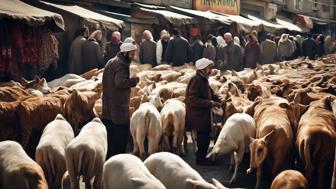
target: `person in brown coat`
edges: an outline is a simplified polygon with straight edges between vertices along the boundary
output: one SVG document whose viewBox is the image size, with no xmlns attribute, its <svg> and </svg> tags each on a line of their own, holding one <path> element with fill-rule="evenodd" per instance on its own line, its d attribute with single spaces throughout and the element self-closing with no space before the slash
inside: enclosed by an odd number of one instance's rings
<svg viewBox="0 0 336 189">
<path fill-rule="evenodd" d="M 113 59 L 109 60 L 105 67 L 103 74 L 103 84 L 102 107 L 102 120 L 105 125 L 107 130 L 108 140 L 108 146 L 107 159 L 112 156 L 118 154 L 126 152 L 126 147 L 128 142 L 129 128 L 130 121 L 129 118 L 129 110 L 130 96 L 131 88 L 136 86 L 139 81 L 139 77 L 130 78 L 130 74 L 129 67 L 132 60 L 135 56 L 137 47 L 135 43 L 130 43 L 124 42 L 120 47 L 120 52 Z"/>
<path fill-rule="evenodd" d="M 249 40 L 245 47 L 244 53 L 245 63 L 245 67 L 250 68 L 256 68 L 257 64 L 260 60 L 261 52 L 259 44 L 257 40 L 257 35 L 255 32 L 251 32 L 253 33 L 249 35 Z"/>
<path fill-rule="evenodd" d="M 103 53 L 101 48 L 99 44 L 99 42 L 102 38 L 102 32 L 99 30 L 97 30 L 91 34 L 88 40 L 87 40 L 83 43 L 82 50 L 82 64 L 81 73 L 84 73 L 91 70 L 91 69 L 98 68 L 102 68 L 104 64 Z"/>
<path fill-rule="evenodd" d="M 197 147 L 198 149 L 196 153 L 196 164 L 201 165 L 211 165 L 212 162 L 207 161 L 206 156 L 207 152 L 210 142 L 210 135 L 212 124 L 212 115 L 211 108 L 216 107 L 220 107 L 219 98 L 214 93 L 210 87 L 208 80 L 209 75 L 214 65 L 213 61 L 203 58 L 198 60 L 195 64 L 197 69 L 196 74 L 190 81 L 187 86 L 186 93 L 186 126 L 197 132 Z"/>
</svg>

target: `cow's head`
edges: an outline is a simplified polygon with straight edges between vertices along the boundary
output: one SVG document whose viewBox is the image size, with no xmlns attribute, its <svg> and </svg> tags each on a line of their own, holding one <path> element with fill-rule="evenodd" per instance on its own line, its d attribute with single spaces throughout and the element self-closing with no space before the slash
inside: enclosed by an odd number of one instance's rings
<svg viewBox="0 0 336 189">
<path fill-rule="evenodd" d="M 336 97 L 332 96 L 329 96 L 324 98 L 323 97 L 322 101 L 324 105 L 325 108 L 333 112 L 333 113 L 336 119 Z"/>
<path fill-rule="evenodd" d="M 249 100 L 254 101 L 258 96 L 262 96 L 262 88 L 261 86 L 252 84 L 252 85 L 249 86 L 247 90 L 247 96 Z"/>
<path fill-rule="evenodd" d="M 312 101 L 317 100 L 319 100 L 314 98 L 313 98 L 308 95 L 308 90 L 304 89 L 299 89 L 301 90 L 293 91 L 288 97 L 288 99 L 295 102 L 305 105 L 309 105 Z"/>
<path fill-rule="evenodd" d="M 33 89 L 41 91 L 43 94 L 47 94 L 51 92 L 51 90 L 48 86 L 46 80 L 44 78 L 40 79 L 37 75 L 34 80 L 30 81 L 28 81 L 23 78 L 22 79 L 21 83 L 24 88 L 27 89 Z"/>
<path fill-rule="evenodd" d="M 298 123 L 301 117 L 307 110 L 309 106 L 307 105 L 303 105 L 296 102 L 290 102 L 289 104 L 287 103 L 281 103 L 278 105 L 282 108 L 286 109 L 286 113 L 290 122 L 291 126 L 294 130 L 295 133 L 298 125 Z"/>
<path fill-rule="evenodd" d="M 264 136 L 264 137 L 257 139 L 249 138 L 245 138 L 251 142 L 249 146 L 250 150 L 250 166 L 248 170 L 247 169 L 247 173 L 251 173 L 254 170 L 258 168 L 259 168 L 266 158 L 266 157 L 268 153 L 268 144 L 274 132 L 275 131 L 271 131 L 271 132 Z"/>
</svg>

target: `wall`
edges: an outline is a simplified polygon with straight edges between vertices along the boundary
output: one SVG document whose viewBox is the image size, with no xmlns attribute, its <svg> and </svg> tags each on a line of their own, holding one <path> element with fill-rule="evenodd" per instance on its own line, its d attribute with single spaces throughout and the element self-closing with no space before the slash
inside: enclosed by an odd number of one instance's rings
<svg viewBox="0 0 336 189">
<path fill-rule="evenodd" d="M 273 19 L 276 15 L 277 9 L 277 5 L 268 2 L 260 1 L 242 0 L 241 3 L 241 10 L 242 10 L 248 13 L 258 16 L 267 20 L 269 20 Z"/>
<path fill-rule="evenodd" d="M 303 0 L 302 9 L 303 10 L 300 10 L 296 9 L 295 5 L 295 1 L 297 1 L 298 0 L 294 0 L 290 1 L 287 1 L 287 8 L 291 11 L 296 12 L 300 12 L 310 16 L 312 16 L 324 19 L 332 19 L 334 15 L 334 11 L 333 7 L 330 6 L 326 9 L 324 9 L 321 3 L 328 4 L 328 2 L 331 0 L 317 0 L 317 5 L 315 8 L 315 3 L 310 0 Z"/>
</svg>

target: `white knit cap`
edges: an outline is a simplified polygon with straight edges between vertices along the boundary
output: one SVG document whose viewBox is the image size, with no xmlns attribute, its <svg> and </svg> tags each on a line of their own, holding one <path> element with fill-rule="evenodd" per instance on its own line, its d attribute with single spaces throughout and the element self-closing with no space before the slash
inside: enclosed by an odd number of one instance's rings
<svg viewBox="0 0 336 189">
<path fill-rule="evenodd" d="M 129 39 L 131 38 L 127 38 L 127 42 L 125 39 L 124 43 L 121 44 L 120 48 L 120 52 L 128 52 L 130 51 L 137 50 L 137 47 L 134 40 L 133 41 Z"/>
<path fill-rule="evenodd" d="M 213 65 L 214 64 L 213 61 L 210 60 L 206 58 L 202 58 L 198 60 L 197 60 L 195 64 L 197 70 L 201 70 L 209 66 L 209 65 Z"/>
</svg>

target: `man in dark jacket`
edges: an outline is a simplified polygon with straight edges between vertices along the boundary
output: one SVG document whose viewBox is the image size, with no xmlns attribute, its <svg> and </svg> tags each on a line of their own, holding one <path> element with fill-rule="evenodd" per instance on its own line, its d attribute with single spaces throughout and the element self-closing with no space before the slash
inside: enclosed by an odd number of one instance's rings
<svg viewBox="0 0 336 189">
<path fill-rule="evenodd" d="M 126 148 L 128 140 L 129 130 L 129 110 L 130 94 L 131 88 L 136 86 L 139 81 L 139 77 L 130 78 L 130 74 L 129 67 L 132 59 L 134 59 L 137 47 L 136 44 L 124 42 L 120 47 L 120 53 L 108 62 L 105 67 L 103 74 L 103 85 L 102 108 L 103 123 L 105 124 L 107 130 L 108 140 L 108 148 L 107 159 L 112 156 L 118 154 L 122 153 L 126 153 Z"/>
<path fill-rule="evenodd" d="M 222 67 L 226 70 L 232 70 L 239 71 L 243 70 L 243 55 L 241 50 L 239 46 L 234 43 L 231 33 L 225 33 L 224 35 L 224 39 L 227 44 L 228 45 L 224 48 L 225 54 L 224 58 L 225 58 L 224 62 L 224 66 L 220 66 Z M 222 71 L 224 71 L 223 69 Z"/>
<path fill-rule="evenodd" d="M 111 34 L 111 41 L 106 44 L 104 58 L 105 63 L 107 63 L 110 59 L 115 57 L 120 50 L 120 47 L 122 43 L 121 39 L 121 35 L 120 32 L 116 31 Z"/>
<path fill-rule="evenodd" d="M 309 59 L 314 60 L 315 58 L 317 45 L 315 41 L 312 38 L 311 34 L 308 34 L 308 37 L 303 41 L 302 46 L 302 47 L 303 54 L 306 58 L 308 55 Z"/>
<path fill-rule="evenodd" d="M 174 38 L 169 41 L 166 54 L 167 61 L 168 63 L 173 65 L 174 66 L 180 66 L 186 63 L 188 63 L 192 62 L 192 50 L 189 43 L 185 38 L 181 37 L 179 31 L 176 29 L 174 29 L 172 34 L 175 35 L 172 37 Z"/>
<path fill-rule="evenodd" d="M 203 55 L 204 45 L 201 40 L 201 36 L 199 35 L 193 37 L 193 42 L 191 46 L 193 54 L 193 63 L 194 63 L 199 59 L 201 59 Z"/>
<path fill-rule="evenodd" d="M 210 142 L 210 134 L 212 126 L 212 113 L 211 108 L 216 107 L 220 107 L 219 99 L 213 92 L 209 85 L 208 78 L 214 64 L 211 60 L 204 58 L 197 60 L 195 65 L 197 70 L 196 75 L 192 78 L 188 84 L 186 91 L 186 126 L 197 132 L 197 142 L 196 163 L 199 165 L 209 165 L 212 163 L 206 160 L 206 156 L 207 152 Z"/>
</svg>

